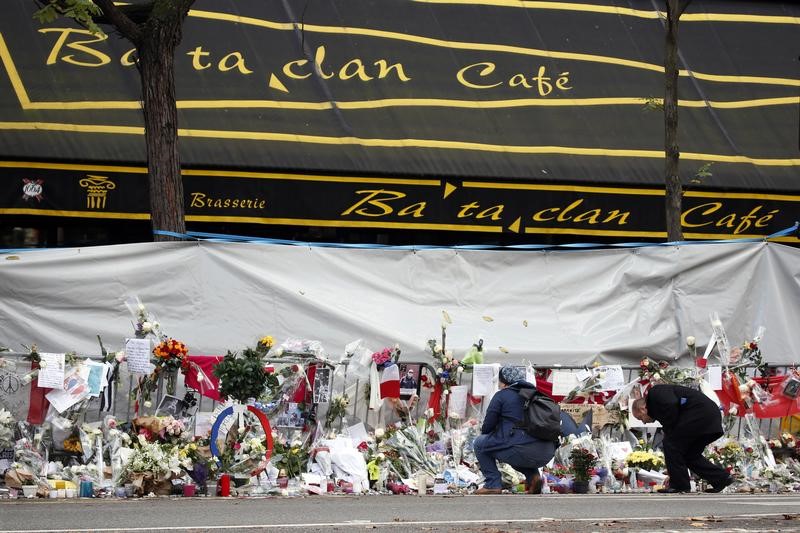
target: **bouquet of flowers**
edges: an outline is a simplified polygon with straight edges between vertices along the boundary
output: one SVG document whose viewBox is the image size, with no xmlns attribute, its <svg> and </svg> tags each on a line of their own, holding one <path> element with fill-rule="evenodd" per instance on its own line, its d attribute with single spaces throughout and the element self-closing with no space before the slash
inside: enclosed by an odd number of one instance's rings
<svg viewBox="0 0 800 533">
<path fill-rule="evenodd" d="M 134 317 L 134 333 L 137 338 L 144 339 L 151 335 L 157 338 L 161 338 L 161 328 L 159 322 L 152 317 L 143 303 L 136 296 L 125 302 Z"/>
<path fill-rule="evenodd" d="M 154 363 L 155 367 L 154 374 L 158 374 L 164 372 L 166 376 L 166 389 L 168 394 L 175 394 L 177 374 L 178 370 L 186 371 L 189 367 L 189 362 L 187 358 L 188 349 L 184 343 L 171 338 L 166 338 L 155 347 L 152 352 L 155 357 Z"/>
<path fill-rule="evenodd" d="M 181 474 L 183 466 L 179 454 L 180 448 L 172 445 L 153 442 L 143 442 L 139 441 L 124 468 L 122 477 L 123 481 L 131 481 L 139 494 L 147 494 L 151 492 L 158 494 L 169 494 L 171 490 L 171 484 L 168 479 Z"/>
<path fill-rule="evenodd" d="M 330 403 L 326 416 L 325 424 L 325 428 L 330 429 L 336 420 L 340 419 L 345 416 L 347 408 L 349 405 L 349 397 L 345 394 L 334 397 Z"/>
<path fill-rule="evenodd" d="M 273 454 L 271 461 L 276 468 L 284 471 L 287 477 L 292 478 L 299 476 L 307 466 L 309 458 L 309 450 L 299 438 L 289 442 L 284 439 L 276 438 L 273 442 Z"/>
<path fill-rule="evenodd" d="M 375 352 L 371 356 L 373 361 L 379 369 L 385 368 L 391 366 L 396 363 L 399 358 L 401 352 L 398 344 L 392 348 L 388 347 L 382 349 L 381 351 Z"/>
<path fill-rule="evenodd" d="M 425 432 L 421 430 L 416 426 L 405 426 L 394 431 L 391 436 L 386 439 L 387 444 L 397 451 L 400 459 L 400 464 L 405 472 L 405 476 L 409 477 L 420 470 L 424 471 L 433 477 L 438 471 L 438 465 L 429 455 L 426 448 L 427 444 L 427 436 Z"/>
<path fill-rule="evenodd" d="M 736 373 L 741 380 L 745 381 L 749 378 L 748 372 L 751 367 L 755 368 L 762 378 L 766 378 L 768 374 L 767 365 L 764 361 L 760 349 L 756 340 L 745 341 L 741 346 L 737 346 L 731 349 L 729 370 Z"/>
<path fill-rule="evenodd" d="M 431 351 L 433 358 L 437 361 L 436 372 L 436 377 L 444 386 L 446 391 L 450 386 L 454 386 L 458 384 L 458 376 L 463 372 L 464 368 L 459 360 L 454 358 L 451 350 L 443 350 L 441 345 L 434 339 L 428 340 L 428 346 Z"/>
<path fill-rule="evenodd" d="M 627 455 L 625 462 L 629 468 L 632 467 L 647 470 L 658 471 L 665 467 L 665 461 L 662 453 L 658 452 L 653 452 L 649 450 L 636 450 Z"/>
<path fill-rule="evenodd" d="M 684 367 L 671 367 L 669 363 L 663 360 L 658 362 L 653 361 L 646 357 L 640 361 L 640 368 L 639 373 L 641 382 L 648 381 L 653 384 L 660 383 L 688 386 L 696 384 L 700 379 L 696 368 Z"/>
</svg>

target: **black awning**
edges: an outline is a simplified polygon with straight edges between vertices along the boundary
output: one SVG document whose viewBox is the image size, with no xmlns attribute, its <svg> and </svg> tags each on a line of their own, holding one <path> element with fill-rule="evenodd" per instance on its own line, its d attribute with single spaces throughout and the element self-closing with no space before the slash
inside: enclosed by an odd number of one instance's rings
<svg viewBox="0 0 800 533">
<path fill-rule="evenodd" d="M 649 2 L 540 3 L 422 0 L 352 0 L 327 2 L 199 1 L 191 12 L 176 56 L 182 163 L 187 167 L 466 179 L 657 186 L 663 182 L 663 114 L 644 111 L 645 100 L 663 96 L 663 23 Z M 795 2 L 693 2 L 681 22 L 680 139 L 682 171 L 687 182 L 707 162 L 714 166 L 702 185 L 723 190 L 792 192 L 798 190 L 798 107 L 800 103 L 796 43 L 800 42 L 800 7 Z M 0 24 L 2 59 L 6 74 L 0 82 L 0 160 L 44 160 L 143 164 L 144 153 L 137 73 L 125 41 L 113 36 L 101 41 L 63 20 L 42 28 L 32 17 L 35 2 L 11 0 Z"/>
</svg>

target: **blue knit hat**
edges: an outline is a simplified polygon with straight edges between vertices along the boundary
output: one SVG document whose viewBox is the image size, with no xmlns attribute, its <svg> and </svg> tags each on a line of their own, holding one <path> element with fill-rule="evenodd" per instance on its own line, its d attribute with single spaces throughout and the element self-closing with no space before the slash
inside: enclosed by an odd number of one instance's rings
<svg viewBox="0 0 800 533">
<path fill-rule="evenodd" d="M 525 375 L 521 368 L 509 365 L 504 365 L 500 370 L 499 377 L 499 381 L 504 384 L 510 385 L 519 381 L 524 381 L 526 376 Z"/>
</svg>

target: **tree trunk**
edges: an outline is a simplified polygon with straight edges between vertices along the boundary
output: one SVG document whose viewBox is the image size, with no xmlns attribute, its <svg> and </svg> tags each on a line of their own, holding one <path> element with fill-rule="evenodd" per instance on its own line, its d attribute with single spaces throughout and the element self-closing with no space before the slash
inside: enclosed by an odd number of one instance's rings
<svg viewBox="0 0 800 533">
<path fill-rule="evenodd" d="M 667 237 L 668 241 L 683 240 L 681 224 L 682 200 L 682 187 L 679 175 L 679 159 L 680 155 L 677 136 L 678 120 L 678 96 L 677 92 L 678 76 L 677 47 L 677 30 L 678 22 L 674 8 L 675 0 L 668 1 L 667 9 L 668 13 L 665 44 L 665 95 L 664 102 L 665 136 L 665 206 Z"/>
<path fill-rule="evenodd" d="M 681 12 L 678 0 L 667 0 L 667 19 L 665 45 L 665 89 L 664 108 L 665 130 L 665 205 L 667 241 L 678 241 L 683 240 L 681 221 L 682 207 L 682 186 L 679 174 L 679 159 L 680 155 L 678 141 L 678 47 L 677 42 L 678 24 Z"/>
<path fill-rule="evenodd" d="M 150 30 L 138 49 L 140 62 L 147 157 L 148 163 L 148 182 L 152 229 L 185 234 L 184 196 L 178 148 L 178 134 L 177 109 L 175 100 L 174 53 L 181 36 L 180 27 L 182 19 L 172 20 L 151 21 Z M 154 241 L 177 240 L 173 237 L 154 234 Z"/>
</svg>

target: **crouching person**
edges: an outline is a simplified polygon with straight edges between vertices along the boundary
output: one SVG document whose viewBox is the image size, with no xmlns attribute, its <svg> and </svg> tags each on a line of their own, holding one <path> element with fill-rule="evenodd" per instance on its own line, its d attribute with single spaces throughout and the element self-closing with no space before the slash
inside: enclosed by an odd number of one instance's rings
<svg viewBox="0 0 800 533">
<path fill-rule="evenodd" d="M 553 441 L 541 440 L 529 435 L 524 429 L 514 426 L 524 418 L 523 408 L 524 401 L 517 391 L 522 388 L 535 388 L 534 385 L 524 380 L 524 374 L 519 368 L 507 365 L 501 368 L 499 375 L 500 390 L 495 394 L 488 406 L 481 430 L 481 435 L 474 440 L 473 447 L 485 480 L 483 487 L 477 490 L 474 494 L 498 494 L 502 493 L 501 476 L 497 466 L 497 460 L 508 464 L 514 469 L 524 474 L 526 478 L 526 492 L 533 494 L 541 493 L 542 485 L 539 468 L 545 465 L 553 458 L 556 446 Z"/>
</svg>

